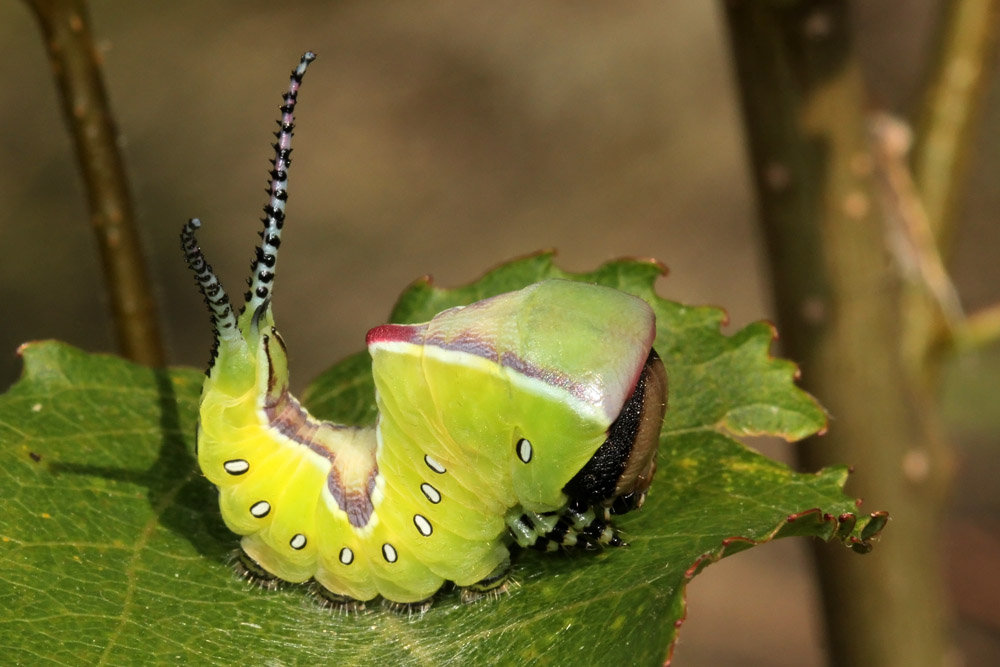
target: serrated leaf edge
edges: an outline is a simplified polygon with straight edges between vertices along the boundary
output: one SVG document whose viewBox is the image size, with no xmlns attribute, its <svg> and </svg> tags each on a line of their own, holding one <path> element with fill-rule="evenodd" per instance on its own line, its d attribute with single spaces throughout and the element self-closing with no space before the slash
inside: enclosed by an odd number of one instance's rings
<svg viewBox="0 0 1000 667">
<path fill-rule="evenodd" d="M 852 534 L 843 535 L 842 526 L 847 525 L 851 528 L 848 532 L 853 534 L 858 515 L 854 513 L 845 513 L 835 516 L 818 508 L 812 508 L 807 510 L 789 515 L 766 536 L 760 539 L 755 539 L 742 536 L 733 536 L 723 539 L 717 548 L 704 553 L 696 559 L 684 573 L 685 581 L 681 584 L 682 614 L 675 623 L 674 630 L 663 667 L 670 667 L 681 628 L 687 616 L 687 584 L 705 568 L 727 556 L 734 544 L 746 545 L 740 551 L 765 544 L 782 537 L 781 533 L 786 526 L 803 518 L 819 516 L 822 523 L 831 524 L 830 531 L 825 541 L 829 542 L 838 537 L 850 548 L 858 553 L 868 553 L 872 548 L 871 541 L 879 536 L 887 523 L 889 516 L 885 511 L 871 512 L 861 529 L 860 536 Z M 857 500 L 856 504 L 860 505 L 861 500 Z"/>
</svg>

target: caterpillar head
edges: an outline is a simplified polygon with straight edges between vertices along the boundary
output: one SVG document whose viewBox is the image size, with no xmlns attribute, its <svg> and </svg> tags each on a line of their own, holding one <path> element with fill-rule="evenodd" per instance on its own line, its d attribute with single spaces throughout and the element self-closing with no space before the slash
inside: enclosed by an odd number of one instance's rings
<svg viewBox="0 0 1000 667">
<path fill-rule="evenodd" d="M 611 508 L 612 513 L 621 514 L 641 506 L 655 473 L 660 432 L 666 409 L 668 386 L 665 368 L 656 351 L 651 349 L 633 391 L 622 407 L 617 418 L 608 431 L 608 437 L 590 460 L 564 488 L 566 495 L 589 504 L 598 503 Z"/>
<path fill-rule="evenodd" d="M 308 65 L 316 58 L 314 53 L 306 52 L 292 73 L 288 90 L 283 96 L 282 113 L 273 147 L 275 151 L 268 187 L 269 201 L 264 207 L 263 230 L 259 233 L 262 243 L 256 248 L 244 304 L 238 315 L 234 312 L 228 295 L 204 257 L 195 236 L 202 223 L 196 218 L 189 220 L 181 231 L 181 244 L 188 264 L 209 308 L 214 331 L 214 343 L 207 373 L 211 381 L 232 383 L 231 393 L 248 389 L 247 384 L 268 382 L 267 391 L 272 392 L 287 385 L 287 363 L 283 345 L 275 329 L 271 305 L 271 297 L 287 199 L 287 175 L 291 160 L 294 113 L 299 88 Z"/>
</svg>

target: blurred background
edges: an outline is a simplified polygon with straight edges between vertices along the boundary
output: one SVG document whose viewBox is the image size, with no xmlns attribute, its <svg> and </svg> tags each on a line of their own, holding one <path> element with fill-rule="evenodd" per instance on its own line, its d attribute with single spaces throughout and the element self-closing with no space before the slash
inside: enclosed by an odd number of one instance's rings
<svg viewBox="0 0 1000 667">
<path fill-rule="evenodd" d="M 338 359 L 361 348 L 366 330 L 384 321 L 400 289 L 428 272 L 441 285 L 465 284 L 501 261 L 543 248 L 558 248 L 562 268 L 583 271 L 618 256 L 652 256 L 671 268 L 658 287 L 667 299 L 726 307 L 732 329 L 773 314 L 734 78 L 720 6 L 702 1 L 608 3 L 466 2 L 205 2 L 133 3 L 93 0 L 91 17 L 121 135 L 145 250 L 148 254 L 171 363 L 202 367 L 209 357 L 209 319 L 181 257 L 177 237 L 182 222 L 195 215 L 203 219 L 202 246 L 231 293 L 241 293 L 259 224 L 274 123 L 289 71 L 306 48 L 319 54 L 301 93 L 276 310 L 298 389 Z M 0 182 L 0 226 L 7 251 L 0 265 L 0 387 L 8 387 L 21 371 L 15 348 L 27 339 L 58 338 L 91 351 L 116 350 L 85 198 L 37 26 L 23 3 L 0 3 L 0 74 L 6 102 L 0 108 L 0 163 L 8 165 Z M 950 530 L 927 548 L 947 548 L 957 611 L 955 664 L 1000 664 L 1000 465 L 996 455 L 1000 426 L 1000 354 L 996 347 L 951 362 L 945 378 L 947 416 L 961 456 Z M 823 665 L 824 643 L 804 540 L 764 546 L 713 566 L 688 589 L 689 612 L 675 654 L 676 664 Z M 908 115 L 919 100 L 927 45 L 941 3 L 929 0 L 855 3 L 856 32 L 874 107 Z M 1000 300 L 1000 88 L 994 84 L 966 190 L 952 276 L 968 312 Z M 754 442 L 772 456 L 789 459 L 785 444 Z"/>
</svg>

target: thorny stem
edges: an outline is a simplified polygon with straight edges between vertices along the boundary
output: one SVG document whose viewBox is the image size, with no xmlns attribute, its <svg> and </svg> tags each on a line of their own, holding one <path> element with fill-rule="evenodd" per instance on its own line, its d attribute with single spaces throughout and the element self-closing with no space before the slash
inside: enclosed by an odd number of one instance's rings
<svg viewBox="0 0 1000 667">
<path fill-rule="evenodd" d="M 101 58 L 94 45 L 84 0 L 26 0 L 41 28 L 66 119 L 70 129 L 86 188 L 91 219 L 98 243 L 106 286 L 111 299 L 114 325 L 121 351 L 127 358 L 151 366 L 163 366 L 164 356 L 152 295 L 152 291 L 134 222 L 134 215 L 122 157 L 117 145 L 117 134 L 101 74 Z"/>
</svg>

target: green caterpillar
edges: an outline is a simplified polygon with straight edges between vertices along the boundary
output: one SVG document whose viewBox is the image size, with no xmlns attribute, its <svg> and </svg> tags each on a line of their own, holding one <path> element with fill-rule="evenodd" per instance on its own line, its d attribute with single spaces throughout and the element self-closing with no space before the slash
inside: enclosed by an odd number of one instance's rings
<svg viewBox="0 0 1000 667">
<path fill-rule="evenodd" d="M 293 73 L 284 101 L 263 229 L 243 310 L 237 315 L 196 241 L 197 219 L 190 220 L 181 232 L 182 248 L 209 307 L 214 325 L 214 348 L 201 399 L 197 454 L 202 473 L 219 488 L 221 514 L 230 530 L 242 536 L 241 562 L 255 577 L 296 582 L 315 580 L 326 598 L 340 602 L 367 601 L 379 596 L 397 603 L 422 603 L 449 580 L 472 596 L 501 589 L 507 580 L 512 545 L 552 551 L 562 546 L 623 544 L 609 518 L 641 505 L 655 471 L 658 440 L 666 403 L 666 372 L 652 345 L 655 330 L 653 313 L 644 301 L 610 288 L 554 279 L 441 313 L 425 324 L 379 326 L 368 332 L 379 415 L 375 427 L 350 427 L 314 419 L 289 392 L 286 349 L 272 319 L 271 292 L 284 219 L 294 110 L 301 80 L 314 54 L 306 53 Z"/>
</svg>

